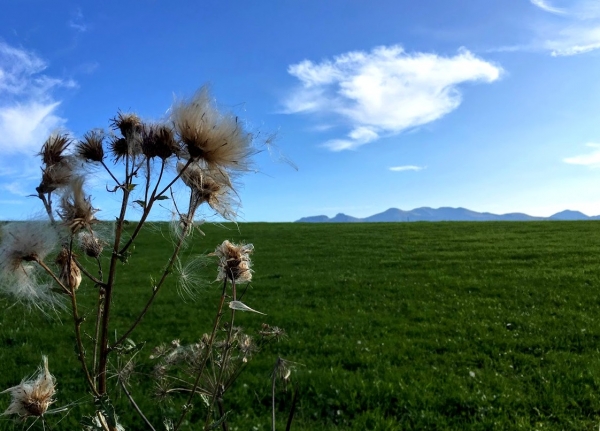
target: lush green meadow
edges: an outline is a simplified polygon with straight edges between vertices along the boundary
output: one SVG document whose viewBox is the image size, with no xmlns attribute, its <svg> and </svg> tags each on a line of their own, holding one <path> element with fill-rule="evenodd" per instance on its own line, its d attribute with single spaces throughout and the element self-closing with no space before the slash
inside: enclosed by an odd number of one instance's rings
<svg viewBox="0 0 600 431">
<path fill-rule="evenodd" d="M 534 429 L 574 430 L 599 429 L 600 417 L 600 222 L 454 223 L 320 224 L 280 224 L 248 223 L 220 226 L 206 224 L 183 254 L 183 261 L 212 250 L 224 239 L 254 243 L 255 278 L 243 302 L 268 316 L 239 312 L 236 322 L 252 332 L 264 322 L 284 328 L 289 337 L 266 348 L 253 359 L 226 401 L 232 430 L 270 430 L 270 372 L 277 355 L 298 363 L 291 378 L 300 389 L 300 400 L 292 430 L 388 430 L 449 429 L 487 430 Z M 59 386 L 56 407 L 72 404 L 68 414 L 58 413 L 55 419 L 65 416 L 55 429 L 74 429 L 89 399 L 77 365 L 71 333 L 72 323 L 67 313 L 45 315 L 0 301 L 4 311 L 0 320 L 0 388 L 10 387 L 35 370 L 43 353 L 48 355 Z M 152 399 L 153 385 L 145 375 L 151 368 L 151 347 L 179 338 L 182 343 L 192 343 L 209 331 L 220 293 L 217 283 L 201 289 L 195 301 L 179 296 L 173 278 L 132 338 L 147 344 L 138 356 L 138 374 L 132 378 L 141 381 L 140 405 L 157 424 L 162 411 L 176 414 L 182 401 L 160 406 Z M 113 321 L 116 332 L 123 331 L 150 294 L 150 276 L 157 276 L 170 252 L 168 225 L 157 224 L 139 239 L 130 262 L 119 277 Z M 115 400 L 131 430 L 144 428 L 122 397 Z M 279 429 L 283 429 L 291 395 L 280 387 L 278 409 Z M 90 285 L 81 285 L 80 294 L 84 310 L 93 311 L 95 293 Z M 0 429 L 22 429 L 6 418 L 0 418 Z M 208 268 L 203 276 L 209 281 L 216 277 L 216 266 Z M 8 406 L 10 396 L 0 395 L 0 410 Z"/>
</svg>

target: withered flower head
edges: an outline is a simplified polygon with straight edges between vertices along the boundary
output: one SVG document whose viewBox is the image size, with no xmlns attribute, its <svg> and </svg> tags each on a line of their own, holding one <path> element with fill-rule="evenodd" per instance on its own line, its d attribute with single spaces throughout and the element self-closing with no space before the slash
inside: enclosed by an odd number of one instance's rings
<svg viewBox="0 0 600 431">
<path fill-rule="evenodd" d="M 203 160 L 209 169 L 214 170 L 223 168 L 243 171 L 249 169 L 249 158 L 256 152 L 252 147 L 252 135 L 244 130 L 237 117 L 231 114 L 225 114 L 218 111 L 209 93 L 208 87 L 204 86 L 189 100 L 176 103 L 172 109 L 172 119 L 174 127 L 181 141 L 186 147 L 190 157 L 195 160 Z"/>
<path fill-rule="evenodd" d="M 250 336 L 246 334 L 242 334 L 241 338 L 238 345 L 240 352 L 243 356 L 242 360 L 244 363 L 248 362 L 248 358 L 252 355 L 252 353 L 256 352 L 258 349 L 253 340 Z"/>
<path fill-rule="evenodd" d="M 96 210 L 92 207 L 90 198 L 85 196 L 83 190 L 83 178 L 79 177 L 74 179 L 70 182 L 68 191 L 61 198 L 59 215 L 70 229 L 73 234 L 84 228 L 89 229 L 91 225 L 97 221 L 94 216 Z"/>
<path fill-rule="evenodd" d="M 42 147 L 42 149 L 39 154 L 42 158 L 43 163 L 48 167 L 60 162 L 63 160 L 65 151 L 71 143 L 71 140 L 67 134 L 52 134 L 45 142 Z"/>
<path fill-rule="evenodd" d="M 60 267 L 60 273 L 59 278 L 62 284 L 73 291 L 78 289 L 82 279 L 81 271 L 73 258 L 74 255 L 64 246 L 54 262 Z"/>
<path fill-rule="evenodd" d="M 128 141 L 124 138 L 115 138 L 110 142 L 110 150 L 114 157 L 114 161 L 117 162 L 122 159 L 124 159 L 129 153 L 130 155 Z"/>
<path fill-rule="evenodd" d="M 217 247 L 214 253 L 219 259 L 219 270 L 217 280 L 221 280 L 228 279 L 237 283 L 246 282 L 250 282 L 252 278 L 251 264 L 250 255 L 253 251 L 253 244 L 243 244 L 237 245 L 226 240 L 222 244 Z"/>
<path fill-rule="evenodd" d="M 48 193 L 64 187 L 68 185 L 73 175 L 75 162 L 72 156 L 64 156 L 61 161 L 42 169 L 42 179 L 39 186 L 35 189 L 39 192 L 44 193 Z"/>
<path fill-rule="evenodd" d="M 18 415 L 19 418 L 24 420 L 30 417 L 39 417 L 44 415 L 54 400 L 56 380 L 53 375 L 49 372 L 48 365 L 48 357 L 42 356 L 43 364 L 38 370 L 38 374 L 35 379 L 23 380 L 19 385 L 9 388 L 1 393 L 10 393 L 12 397 L 11 403 L 3 415 Z"/>
<path fill-rule="evenodd" d="M 181 176 L 182 181 L 192 190 L 192 197 L 191 202 L 194 210 L 202 204 L 206 202 L 211 208 L 227 220 L 234 220 L 236 215 L 234 207 L 235 202 L 232 196 L 233 189 L 228 185 L 229 179 L 226 175 L 219 172 L 209 172 L 194 164 L 189 165 L 184 171 L 185 164 L 178 162 L 177 169 Z"/>
<path fill-rule="evenodd" d="M 81 141 L 77 145 L 77 154 L 83 159 L 94 162 L 102 162 L 104 155 L 103 142 L 104 136 L 101 131 L 93 130 L 86 133 Z"/>
<path fill-rule="evenodd" d="M 86 232 L 82 232 L 79 238 L 80 246 L 83 250 L 87 256 L 94 258 L 99 257 L 103 250 L 105 243 L 104 241 L 100 239 L 92 233 Z"/>
<path fill-rule="evenodd" d="M 115 130 L 119 130 L 124 138 L 131 139 L 135 135 L 142 131 L 142 121 L 136 114 L 132 113 L 125 113 L 119 112 L 116 117 L 111 120 L 111 127 Z"/>
<path fill-rule="evenodd" d="M 175 139 L 173 130 L 165 125 L 146 125 L 143 129 L 141 146 L 142 152 L 146 157 L 151 158 L 158 157 L 164 160 L 173 155 L 179 155 L 180 149 Z"/>
</svg>

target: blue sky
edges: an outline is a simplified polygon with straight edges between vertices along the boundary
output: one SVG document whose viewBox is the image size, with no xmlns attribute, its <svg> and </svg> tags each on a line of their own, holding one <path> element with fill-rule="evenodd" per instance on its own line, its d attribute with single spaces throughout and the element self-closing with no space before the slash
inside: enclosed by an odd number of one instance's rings
<svg viewBox="0 0 600 431">
<path fill-rule="evenodd" d="M 39 166 L 35 154 L 51 130 L 63 129 L 78 137 L 91 128 L 105 127 L 118 110 L 136 112 L 145 119 L 162 119 L 175 97 L 186 97 L 208 82 L 220 107 L 239 116 L 259 139 L 276 132 L 276 151 L 264 151 L 255 158 L 258 172 L 244 175 L 239 193 L 243 204 L 240 221 L 292 221 L 305 216 L 343 212 L 360 218 L 394 207 L 405 209 L 448 206 L 500 213 L 520 211 L 543 217 L 568 208 L 592 215 L 600 214 L 600 3 L 595 0 L 424 0 L 419 2 L 330 0 L 276 1 L 121 1 L 83 2 L 6 0 L 0 18 L 0 219 L 26 218 L 42 209 L 38 199 L 27 197 L 39 182 Z M 100 216 L 109 217 L 116 204 L 114 197 L 105 197 L 103 178 L 88 183 Z"/>
</svg>

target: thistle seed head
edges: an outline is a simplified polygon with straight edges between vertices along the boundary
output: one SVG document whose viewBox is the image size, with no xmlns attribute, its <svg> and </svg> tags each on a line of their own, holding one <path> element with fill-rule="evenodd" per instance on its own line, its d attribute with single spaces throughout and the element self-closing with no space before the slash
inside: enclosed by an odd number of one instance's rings
<svg viewBox="0 0 600 431">
<path fill-rule="evenodd" d="M 237 214 L 234 208 L 235 204 L 235 200 L 232 196 L 233 189 L 224 181 L 229 181 L 228 177 L 221 175 L 217 172 L 207 172 L 195 164 L 191 164 L 185 169 L 181 175 L 182 180 L 192 191 L 192 197 L 191 201 L 192 205 L 191 212 L 193 213 L 201 204 L 206 203 L 215 211 L 227 220 L 234 220 Z M 186 164 L 179 162 L 177 166 L 178 173 L 181 173 Z"/>
<path fill-rule="evenodd" d="M 77 177 L 70 182 L 69 188 L 61 198 L 59 215 L 69 228 L 73 234 L 83 229 L 91 229 L 91 225 L 97 221 L 94 215 L 96 211 L 92 206 L 90 197 L 85 196 L 83 190 L 83 178 Z"/>
<path fill-rule="evenodd" d="M 219 270 L 217 280 L 223 280 L 227 279 L 235 283 L 250 282 L 252 278 L 251 263 L 250 255 L 253 251 L 253 244 L 243 244 L 237 245 L 226 240 L 222 244 L 217 247 L 214 253 L 219 259 Z"/>
<path fill-rule="evenodd" d="M 2 241 L 0 245 L 0 272 L 4 273 L 19 272 L 24 263 L 38 260 L 43 261 L 46 256 L 57 246 L 58 240 L 58 235 L 56 231 L 49 223 L 32 221 L 33 222 L 17 222 L 9 223 L 2 227 Z"/>
<path fill-rule="evenodd" d="M 256 152 L 252 147 L 253 136 L 244 130 L 237 117 L 231 114 L 225 114 L 218 111 L 210 95 L 208 87 L 204 86 L 190 99 L 178 102 L 172 108 L 171 116 L 175 130 L 179 138 L 186 148 L 191 159 L 204 161 L 210 170 L 227 169 L 241 171 L 249 170 L 249 159 Z"/>
<path fill-rule="evenodd" d="M 76 151 L 79 156 L 80 157 L 87 161 L 94 162 L 102 162 L 104 157 L 103 141 L 104 137 L 103 133 L 101 131 L 93 130 L 86 133 L 81 141 L 77 145 Z"/>
<path fill-rule="evenodd" d="M 122 136 L 128 140 L 133 138 L 137 134 L 141 133 L 143 125 L 141 120 L 136 114 L 132 113 L 125 113 L 119 112 L 116 117 L 111 120 L 111 128 L 114 130 L 119 130 Z"/>
<path fill-rule="evenodd" d="M 30 417 L 40 417 L 44 415 L 51 404 L 55 402 L 54 397 L 56 390 L 56 380 L 53 375 L 49 372 L 47 356 L 42 356 L 42 366 L 38 368 L 38 374 L 35 379 L 23 380 L 19 385 L 9 388 L 1 393 L 10 393 L 12 397 L 11 403 L 7 409 L 2 415 L 17 415 L 20 419 L 24 420 Z"/>
<path fill-rule="evenodd" d="M 175 139 L 173 130 L 165 125 L 146 125 L 143 130 L 141 144 L 142 152 L 146 157 L 151 158 L 158 157 L 165 160 L 174 155 L 178 156 L 180 152 L 180 148 Z"/>
</svg>

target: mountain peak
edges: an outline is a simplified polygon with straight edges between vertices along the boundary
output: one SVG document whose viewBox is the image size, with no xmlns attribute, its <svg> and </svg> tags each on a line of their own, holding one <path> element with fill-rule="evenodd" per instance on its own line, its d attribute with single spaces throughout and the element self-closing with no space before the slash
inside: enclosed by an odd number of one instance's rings
<svg viewBox="0 0 600 431">
<path fill-rule="evenodd" d="M 358 218 L 347 215 L 343 213 L 338 213 L 335 217 L 331 218 L 324 215 L 302 218 L 296 222 L 335 222 L 339 223 L 346 222 L 403 222 L 426 221 L 521 221 L 544 220 L 590 220 L 600 218 L 600 217 L 590 217 L 578 211 L 566 210 L 557 213 L 549 217 L 535 217 L 522 213 L 494 214 L 486 212 L 481 213 L 464 208 L 443 207 L 435 209 L 430 207 L 420 207 L 409 211 L 405 211 L 397 208 L 390 208 L 380 213 L 364 218 Z"/>
</svg>

